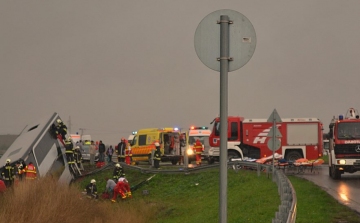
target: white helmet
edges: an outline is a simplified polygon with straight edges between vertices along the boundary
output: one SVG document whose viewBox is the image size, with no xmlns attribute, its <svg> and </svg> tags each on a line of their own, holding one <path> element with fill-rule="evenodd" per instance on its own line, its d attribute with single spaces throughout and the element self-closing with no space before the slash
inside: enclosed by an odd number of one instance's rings
<svg viewBox="0 0 360 223">
<path fill-rule="evenodd" d="M 57 119 L 56 121 L 57 123 L 61 123 L 62 122 L 61 119 Z"/>
<path fill-rule="evenodd" d="M 154 145 L 157 147 L 159 147 L 161 145 L 157 142 L 156 141 Z"/>
<path fill-rule="evenodd" d="M 80 146 L 77 146 L 74 148 L 79 149 L 80 149 Z"/>
<path fill-rule="evenodd" d="M 120 177 L 118 181 L 119 182 L 127 182 L 126 178 L 122 177 Z"/>
<path fill-rule="evenodd" d="M 6 163 L 10 163 L 11 161 L 12 160 L 8 159 L 7 158 Z"/>
<path fill-rule="evenodd" d="M 120 168 L 121 167 L 119 163 L 118 163 L 114 166 Z"/>
<path fill-rule="evenodd" d="M 93 179 L 89 182 L 92 183 L 96 183 L 96 181 L 97 180 Z"/>
</svg>

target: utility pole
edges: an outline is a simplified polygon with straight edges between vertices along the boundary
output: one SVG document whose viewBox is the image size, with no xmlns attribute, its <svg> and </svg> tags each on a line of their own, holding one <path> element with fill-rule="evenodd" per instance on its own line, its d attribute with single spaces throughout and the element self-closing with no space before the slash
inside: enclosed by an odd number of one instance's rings
<svg viewBox="0 0 360 223">
<path fill-rule="evenodd" d="M 81 141 L 82 140 L 82 136 L 84 132 L 86 129 L 84 128 L 79 128 L 80 132 L 81 130 L 80 137 Z"/>
</svg>

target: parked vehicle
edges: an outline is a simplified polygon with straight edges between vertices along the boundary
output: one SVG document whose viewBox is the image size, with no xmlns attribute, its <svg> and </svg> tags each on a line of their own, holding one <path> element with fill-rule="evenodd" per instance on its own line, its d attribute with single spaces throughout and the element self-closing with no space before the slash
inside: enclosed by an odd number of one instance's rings
<svg viewBox="0 0 360 223">
<path fill-rule="evenodd" d="M 148 128 L 146 129 L 140 129 L 135 136 L 131 144 L 132 161 L 136 163 L 140 161 L 152 162 L 151 157 L 152 152 L 155 148 L 154 143 L 158 141 L 160 145 L 161 157 L 161 162 L 170 162 L 174 165 L 178 163 L 182 158 L 181 151 L 180 134 L 180 130 L 177 128 Z M 176 144 L 174 148 L 171 148 L 172 144 Z"/>
<path fill-rule="evenodd" d="M 11 159 L 11 165 L 15 165 L 16 162 L 22 160 L 27 164 L 31 161 L 36 168 L 38 178 L 50 175 L 57 176 L 59 182 L 69 184 L 75 177 L 68 167 L 66 160 L 64 142 L 53 135 L 52 126 L 56 124 L 60 117 L 57 113 L 53 113 L 53 114 L 43 117 L 35 122 L 25 126 L 23 130 L 20 134 L 6 151 L 0 159 L 0 163 L 3 165 L 7 159 Z M 0 167 L 0 173 L 4 170 Z"/>
<path fill-rule="evenodd" d="M 82 152 L 81 150 L 83 161 L 90 161 L 89 145 L 83 145 L 82 148 Z M 95 155 L 95 162 L 97 162 L 99 158 L 99 155 L 98 150 Z"/>
<path fill-rule="evenodd" d="M 350 173 L 354 173 L 360 170 L 360 122 L 359 115 L 358 111 L 351 107 L 347 112 L 345 116 L 341 115 L 332 119 L 329 126 L 329 175 L 334 179 L 340 179 L 342 174 L 346 172 Z"/>
<path fill-rule="evenodd" d="M 279 123 L 275 123 L 282 136 L 280 139 L 281 145 L 275 152 L 282 155 L 286 160 L 295 160 L 301 158 L 316 159 L 322 156 L 323 150 L 323 135 L 322 131 L 323 127 L 321 121 L 316 118 L 285 118 Z M 257 159 L 273 155 L 273 151 L 268 148 L 268 143 L 271 138 L 268 135 L 274 123 L 266 121 L 268 119 L 244 119 L 243 117 L 235 116 L 228 116 L 228 138 L 227 149 L 228 159 L 233 158 L 243 158 L 245 157 Z M 214 123 L 209 142 L 212 147 L 209 150 L 208 162 L 211 163 L 215 161 L 219 161 L 220 152 L 219 148 L 220 144 L 220 118 L 218 117 L 214 119 Z"/>
<path fill-rule="evenodd" d="M 193 150 L 193 146 L 197 139 L 199 139 L 203 146 L 204 147 L 204 151 L 202 153 L 202 159 L 204 159 L 208 157 L 208 152 L 210 148 L 209 141 L 209 137 L 211 133 L 211 130 L 207 129 L 209 128 L 204 126 L 199 127 L 195 126 L 191 126 L 188 131 L 185 132 L 185 136 L 183 133 L 183 138 L 185 138 L 186 144 L 186 149 L 188 157 L 189 163 L 192 161 L 195 161 L 195 155 Z"/>
</svg>

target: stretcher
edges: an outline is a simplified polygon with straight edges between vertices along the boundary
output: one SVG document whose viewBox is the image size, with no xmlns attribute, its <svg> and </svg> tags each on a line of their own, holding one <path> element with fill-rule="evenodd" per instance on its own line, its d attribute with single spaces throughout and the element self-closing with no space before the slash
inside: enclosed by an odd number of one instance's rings
<svg viewBox="0 0 360 223">
<path fill-rule="evenodd" d="M 320 167 L 324 162 L 324 160 L 322 159 L 310 160 L 304 158 L 300 158 L 292 162 L 288 161 L 279 162 L 276 164 L 277 168 L 286 170 L 287 168 L 287 172 L 292 172 L 296 174 L 302 174 L 307 172 L 314 173 L 319 173 L 319 169 Z"/>
<path fill-rule="evenodd" d="M 273 157 L 273 155 L 269 156 L 255 160 L 257 161 L 254 161 L 261 164 L 265 164 L 272 163 Z M 280 154 L 276 153 L 274 153 L 274 160 L 278 160 L 283 158 L 284 157 Z"/>
<path fill-rule="evenodd" d="M 324 160 L 322 159 L 311 160 L 303 159 L 299 159 L 295 161 L 293 165 L 296 167 L 297 167 L 298 171 L 297 173 L 305 173 L 307 170 L 312 173 L 319 173 L 319 168 L 324 162 Z"/>
</svg>

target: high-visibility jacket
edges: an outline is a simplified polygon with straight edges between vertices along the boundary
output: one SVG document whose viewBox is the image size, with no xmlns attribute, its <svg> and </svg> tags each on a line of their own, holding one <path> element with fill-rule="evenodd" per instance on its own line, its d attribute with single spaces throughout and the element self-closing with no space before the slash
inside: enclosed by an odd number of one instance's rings
<svg viewBox="0 0 360 223">
<path fill-rule="evenodd" d="M 202 144 L 198 139 L 194 144 L 193 149 L 196 155 L 197 154 L 201 154 L 203 152 L 203 148 Z"/>
<path fill-rule="evenodd" d="M 14 166 L 13 168 L 10 164 L 6 164 L 3 168 L 2 176 L 4 180 L 8 181 L 13 180 L 14 180 L 15 176 Z"/>
<path fill-rule="evenodd" d="M 32 163 L 28 165 L 27 166 L 25 170 L 26 174 L 26 179 L 32 179 L 30 180 L 36 179 L 37 175 L 36 170 L 36 168 Z"/>
</svg>

